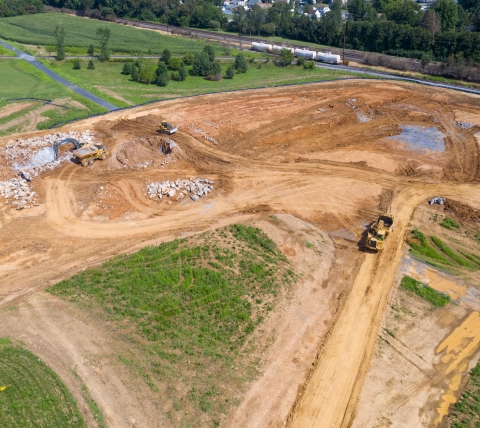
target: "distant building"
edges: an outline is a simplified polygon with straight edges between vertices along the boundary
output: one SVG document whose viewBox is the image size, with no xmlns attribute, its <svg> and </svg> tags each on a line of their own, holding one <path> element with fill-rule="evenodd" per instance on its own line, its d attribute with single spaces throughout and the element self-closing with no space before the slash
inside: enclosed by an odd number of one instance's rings
<svg viewBox="0 0 480 428">
<path fill-rule="evenodd" d="M 324 15 L 328 12 L 330 12 L 330 8 L 327 6 L 321 6 L 317 8 L 317 10 L 320 14 L 321 17 L 326 16 Z"/>
<path fill-rule="evenodd" d="M 311 9 L 307 14 L 310 18 L 315 19 L 320 19 L 322 15 L 317 9 Z"/>
</svg>

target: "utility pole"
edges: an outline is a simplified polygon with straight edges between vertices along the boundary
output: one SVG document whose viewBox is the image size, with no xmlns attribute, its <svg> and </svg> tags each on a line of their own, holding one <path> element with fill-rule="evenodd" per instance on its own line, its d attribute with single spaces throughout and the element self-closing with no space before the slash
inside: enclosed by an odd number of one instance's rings
<svg viewBox="0 0 480 428">
<path fill-rule="evenodd" d="M 347 23 L 348 21 L 346 20 L 344 24 L 344 33 L 343 50 L 343 65 L 345 65 L 345 53 L 346 37 L 346 29 Z"/>
</svg>

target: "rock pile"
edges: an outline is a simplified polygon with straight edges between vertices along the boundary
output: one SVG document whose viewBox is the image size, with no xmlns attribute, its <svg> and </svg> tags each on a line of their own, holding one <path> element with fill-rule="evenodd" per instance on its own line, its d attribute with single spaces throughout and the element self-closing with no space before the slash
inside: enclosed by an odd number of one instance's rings
<svg viewBox="0 0 480 428">
<path fill-rule="evenodd" d="M 28 181 L 21 178 L 13 178 L 7 181 L 0 181 L 0 196 L 3 196 L 7 201 L 4 203 L 9 203 L 10 197 L 12 201 L 11 204 L 19 210 L 25 208 L 29 208 L 36 204 L 36 192 L 31 189 Z"/>
<path fill-rule="evenodd" d="M 10 140 L 6 145 L 5 156 L 6 160 L 11 164 L 14 169 L 22 173 L 22 176 L 29 179 L 48 169 L 52 170 L 69 158 L 69 154 L 64 155 L 55 160 L 53 145 L 57 142 L 67 138 L 73 138 L 79 141 L 89 141 L 93 139 L 94 135 L 88 130 L 84 132 L 71 131 L 68 133 L 63 133 L 59 132 L 52 134 L 25 139 Z"/>
<path fill-rule="evenodd" d="M 182 180 L 158 182 L 153 182 L 148 185 L 147 189 L 150 199 L 157 197 L 160 199 L 167 198 L 175 198 L 179 201 L 189 194 L 192 201 L 197 201 L 200 197 L 208 195 L 213 189 L 214 185 L 214 181 L 198 178 L 191 178 L 188 180 Z"/>
</svg>

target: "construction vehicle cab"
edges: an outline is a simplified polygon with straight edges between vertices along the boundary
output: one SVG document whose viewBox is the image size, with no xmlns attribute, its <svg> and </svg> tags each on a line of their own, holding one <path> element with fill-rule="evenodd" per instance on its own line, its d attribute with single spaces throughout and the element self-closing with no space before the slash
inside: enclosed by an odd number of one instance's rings
<svg viewBox="0 0 480 428">
<path fill-rule="evenodd" d="M 162 133 L 168 134 L 170 135 L 175 133 L 176 131 L 177 133 L 178 128 L 172 125 L 165 121 L 162 121 L 157 132 Z"/>
<path fill-rule="evenodd" d="M 88 166 L 93 164 L 94 160 L 105 160 L 109 153 L 104 145 L 88 144 L 81 144 L 79 148 L 73 151 L 72 153 L 77 161 L 84 167 Z"/>
<path fill-rule="evenodd" d="M 371 233 L 370 231 L 368 234 L 366 244 L 366 248 L 377 251 L 382 250 L 383 250 L 386 238 L 386 235 L 385 230 L 379 230 L 381 231 Z"/>
<path fill-rule="evenodd" d="M 385 241 L 389 233 L 393 231 L 394 217 L 393 215 L 387 213 L 385 214 L 379 215 L 377 221 L 373 224 L 368 232 L 365 247 L 371 250 L 378 251 L 383 250 L 385 245 Z"/>
</svg>

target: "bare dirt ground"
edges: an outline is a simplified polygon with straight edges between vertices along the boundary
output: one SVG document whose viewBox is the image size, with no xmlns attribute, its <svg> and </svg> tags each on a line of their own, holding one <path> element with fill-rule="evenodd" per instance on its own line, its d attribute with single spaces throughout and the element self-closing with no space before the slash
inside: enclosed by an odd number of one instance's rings
<svg viewBox="0 0 480 428">
<path fill-rule="evenodd" d="M 166 239 L 239 221 L 251 221 L 271 213 L 288 213 L 329 234 L 335 244 L 335 261 L 327 274 L 327 266 L 320 267 L 297 293 L 308 297 L 308 290 L 317 289 L 319 302 L 302 305 L 308 325 L 298 337 L 289 341 L 289 333 L 301 315 L 292 309 L 285 309 L 285 323 L 272 346 L 276 353 L 266 356 L 262 375 L 246 393 L 236 412 L 228 416 L 226 426 L 282 426 L 290 411 L 289 426 L 341 427 L 351 423 L 385 308 L 403 252 L 405 232 L 416 207 L 434 195 L 450 196 L 471 206 L 480 206 L 479 147 L 474 136 L 480 129 L 478 125 L 463 129 L 455 122 L 459 111 L 469 115 L 479 114 L 479 97 L 399 83 L 349 81 L 174 100 L 77 122 L 60 131 L 91 129 L 113 155 L 107 160 L 86 168 L 70 162 L 33 180 L 30 186 L 37 190 L 39 205 L 30 210 L 15 211 L 8 203 L 0 207 L 2 246 L 0 254 L 0 297 L 2 324 L 2 332 L 22 339 L 61 375 L 62 379 L 75 391 L 75 383 L 69 371 L 78 354 L 87 360 L 102 354 L 101 379 L 85 364 L 78 374 L 113 426 L 161 426 L 167 424 L 142 386 L 128 387 L 132 403 L 126 403 L 122 388 L 133 383 L 108 360 L 110 341 L 97 339 L 95 320 L 89 320 L 77 339 L 73 333 L 77 327 L 66 330 L 68 307 L 42 292 L 48 285 L 115 255 Z M 215 190 L 195 203 L 188 198 L 172 204 L 149 198 L 145 187 L 152 181 L 186 179 L 193 176 L 215 180 Z M 391 207 L 398 225 L 382 254 L 363 253 L 356 248 L 367 223 L 373 220 L 379 210 Z M 438 128 L 445 136 L 445 152 L 420 152 L 392 142 L 388 137 L 400 134 L 402 125 Z M 164 117 L 181 129 L 173 138 L 180 148 L 166 164 L 156 145 L 156 125 Z M 45 328 L 36 328 L 28 310 L 32 305 L 47 317 Z M 0 166 L 5 170 L 10 167 L 2 157 L 2 149 L 12 137 L 0 139 Z M 288 236 L 277 231 L 279 244 L 290 247 Z M 58 318 L 53 317 L 49 304 L 63 308 Z M 286 377 L 283 389 L 277 390 L 278 380 Z M 70 317 L 81 317 L 81 312 L 71 312 Z"/>
</svg>

